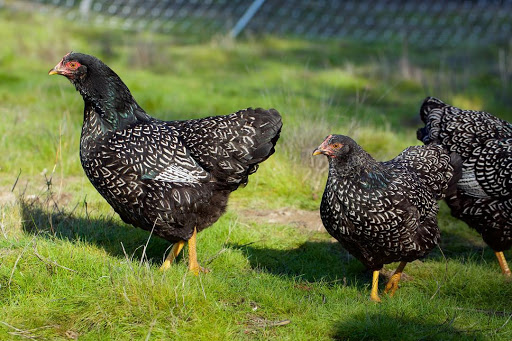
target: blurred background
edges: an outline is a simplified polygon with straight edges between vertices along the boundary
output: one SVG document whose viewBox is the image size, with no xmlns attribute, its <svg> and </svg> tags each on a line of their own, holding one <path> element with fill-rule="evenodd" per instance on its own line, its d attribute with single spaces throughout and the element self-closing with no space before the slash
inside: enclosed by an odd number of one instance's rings
<svg viewBox="0 0 512 341">
<path fill-rule="evenodd" d="M 184 35 L 187 40 L 206 41 L 216 35 L 228 34 L 235 37 L 241 34 L 292 36 L 309 39 L 354 39 L 364 42 L 401 41 L 405 40 L 415 45 L 426 47 L 454 46 L 468 44 L 486 45 L 491 44 L 507 44 L 510 38 L 512 10 L 512 1 L 484 0 L 436 1 L 404 1 L 390 0 L 360 1 L 326 0 L 298 0 L 294 1 L 272 0 L 208 0 L 204 1 L 190 0 L 163 1 L 75 0 L 26 1 L 4 2 L 6 8 L 16 8 L 63 16 L 69 20 L 81 20 L 97 24 L 105 24 L 131 31 L 151 30 L 173 35 Z"/>
<path fill-rule="evenodd" d="M 299 0 L 295 1 L 259 0 L 155 1 L 81 0 L 13 1 L 0 1 L 2 45 L 0 52 L 1 148 L 16 152 L 0 154 L 0 168 L 6 187 L 21 168 L 25 176 L 36 176 L 55 167 L 65 175 L 82 175 L 78 159 L 78 144 L 83 108 L 81 98 L 63 77 L 48 77 L 46 72 L 71 50 L 96 55 L 116 71 L 126 83 L 141 106 L 153 116 L 168 120 L 225 114 L 250 106 L 275 107 L 283 114 L 285 125 L 276 162 L 293 170 L 296 187 L 306 187 L 307 197 L 322 189 L 325 161 L 311 158 L 311 152 L 328 133 L 344 133 L 352 136 L 378 159 L 391 158 L 410 144 L 418 144 L 415 131 L 420 125 L 418 110 L 425 96 L 435 96 L 450 104 L 467 109 L 486 110 L 506 120 L 512 120 L 512 102 L 510 82 L 512 74 L 512 1 L 477 0 L 473 1 L 407 1 L 385 0 L 369 1 Z"/>
</svg>

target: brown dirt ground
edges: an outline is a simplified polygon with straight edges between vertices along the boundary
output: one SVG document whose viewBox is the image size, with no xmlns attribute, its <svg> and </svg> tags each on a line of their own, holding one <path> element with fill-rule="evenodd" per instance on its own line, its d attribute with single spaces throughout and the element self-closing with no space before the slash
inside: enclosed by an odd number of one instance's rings
<svg viewBox="0 0 512 341">
<path fill-rule="evenodd" d="M 266 210 L 244 209 L 238 211 L 239 217 L 242 221 L 284 225 L 291 225 L 296 227 L 318 232 L 325 231 L 320 216 L 319 211 L 309 211 L 292 208 L 281 208 L 274 210 Z"/>
</svg>

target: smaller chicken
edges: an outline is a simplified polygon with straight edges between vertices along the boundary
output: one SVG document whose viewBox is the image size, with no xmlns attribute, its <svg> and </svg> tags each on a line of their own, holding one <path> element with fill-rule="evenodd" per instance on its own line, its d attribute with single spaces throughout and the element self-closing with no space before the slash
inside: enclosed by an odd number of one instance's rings
<svg viewBox="0 0 512 341">
<path fill-rule="evenodd" d="M 370 299 L 379 303 L 378 286 L 379 270 L 386 264 L 399 261 L 400 264 L 386 285 L 385 292 L 392 296 L 396 292 L 405 264 L 427 255 L 440 242 L 440 231 L 437 224 L 438 202 L 450 192 L 455 190 L 455 185 L 461 175 L 461 159 L 456 153 L 450 154 L 440 146 L 413 146 L 406 149 L 394 159 L 384 162 L 378 162 L 349 137 L 341 135 L 329 135 L 321 145 L 313 151 L 313 155 L 325 154 L 329 159 L 329 173 L 320 208 L 322 221 L 327 231 L 340 242 L 343 247 L 374 273 Z"/>
</svg>

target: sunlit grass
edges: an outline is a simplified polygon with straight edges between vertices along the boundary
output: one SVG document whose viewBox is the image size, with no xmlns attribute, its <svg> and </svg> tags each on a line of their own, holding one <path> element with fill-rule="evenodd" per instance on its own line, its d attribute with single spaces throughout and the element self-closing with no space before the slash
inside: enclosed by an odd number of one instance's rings
<svg viewBox="0 0 512 341">
<path fill-rule="evenodd" d="M 512 297 L 512 289 L 504 277 L 497 275 L 498 269 L 492 254 L 460 256 L 445 260 L 437 251 L 427 261 L 410 263 L 406 270 L 409 280 L 404 281 L 395 298 L 383 297 L 383 303 L 379 305 L 369 302 L 369 274 L 364 273 L 362 266 L 322 232 L 305 232 L 289 226 L 260 224 L 241 224 L 237 215 L 230 212 L 211 228 L 200 234 L 198 240 L 200 261 L 212 271 L 197 278 L 187 272 L 186 259 L 182 258 L 167 273 L 158 272 L 158 265 L 167 244 L 152 237 L 144 257 L 142 249 L 148 241 L 148 234 L 124 225 L 117 217 L 107 218 L 108 206 L 103 205 L 87 218 L 84 205 L 80 205 L 71 215 L 58 215 L 55 209 L 40 210 L 45 205 L 33 204 L 20 211 L 15 207 L 5 207 L 4 213 L 40 224 L 35 226 L 17 221 L 5 222 L 7 237 L 0 240 L 2 265 L 0 272 L 1 309 L 4 323 L 0 330 L 5 337 L 17 335 L 15 327 L 36 338 L 64 338 L 71 333 L 90 339 L 99 338 L 171 338 L 175 337 L 264 339 L 273 338 L 286 340 L 368 338 L 385 340 L 398 335 L 403 339 L 508 339 L 512 334 L 506 320 L 510 314 L 507 298 Z M 53 231 L 43 222 L 53 212 Z M 393 263 L 385 268 L 392 270 Z"/>
<path fill-rule="evenodd" d="M 352 258 L 325 232 L 298 228 L 291 224 L 246 221 L 240 212 L 247 209 L 260 210 L 297 209 L 317 211 L 326 179 L 326 160 L 310 154 L 331 132 L 351 136 L 378 160 L 389 160 L 409 145 L 418 144 L 414 131 L 420 126 L 417 111 L 424 96 L 432 95 L 462 107 L 487 110 L 505 119 L 512 119 L 511 103 L 503 93 L 495 49 L 417 51 L 411 48 L 404 60 L 401 46 L 388 44 L 366 45 L 354 42 L 319 42 L 271 37 L 234 41 L 220 36 L 205 44 L 178 44 L 179 38 L 142 32 L 136 33 L 91 26 L 38 15 L 0 11 L 2 39 L 0 78 L 0 306 L 0 339 L 151 339 L 360 340 L 364 339 L 437 340 L 485 339 L 508 340 L 512 337 L 511 311 L 512 285 L 500 275 L 495 257 L 478 234 L 451 217 L 444 203 L 438 219 L 443 232 L 441 246 L 426 259 L 408 264 L 405 272 L 409 276 L 393 299 L 385 297 L 379 306 L 368 301 L 370 280 L 361 263 Z M 199 260 L 213 272 L 196 278 L 188 273 L 185 255 L 167 273 L 157 271 L 169 243 L 123 223 L 87 180 L 81 168 L 78 153 L 84 101 L 64 77 L 49 77 L 46 72 L 71 50 L 97 55 L 115 70 L 127 84 L 140 105 L 157 118 L 171 120 L 226 114 L 248 106 L 279 109 L 283 117 L 284 127 L 274 155 L 250 178 L 247 186 L 232 193 L 227 214 L 198 236 Z M 393 271 L 396 263 L 385 267 Z"/>
</svg>

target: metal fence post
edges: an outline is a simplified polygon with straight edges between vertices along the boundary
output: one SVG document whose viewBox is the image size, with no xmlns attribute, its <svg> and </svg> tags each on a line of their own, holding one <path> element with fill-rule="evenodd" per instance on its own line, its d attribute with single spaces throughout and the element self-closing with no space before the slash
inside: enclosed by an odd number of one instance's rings
<svg viewBox="0 0 512 341">
<path fill-rule="evenodd" d="M 92 0 L 82 0 L 80 3 L 79 8 L 79 12 L 82 18 L 84 19 L 88 19 L 91 6 L 92 2 Z"/>
<path fill-rule="evenodd" d="M 230 36 L 235 39 L 238 35 L 246 26 L 264 2 L 266 0 L 255 0 L 249 7 L 230 32 Z"/>
</svg>

